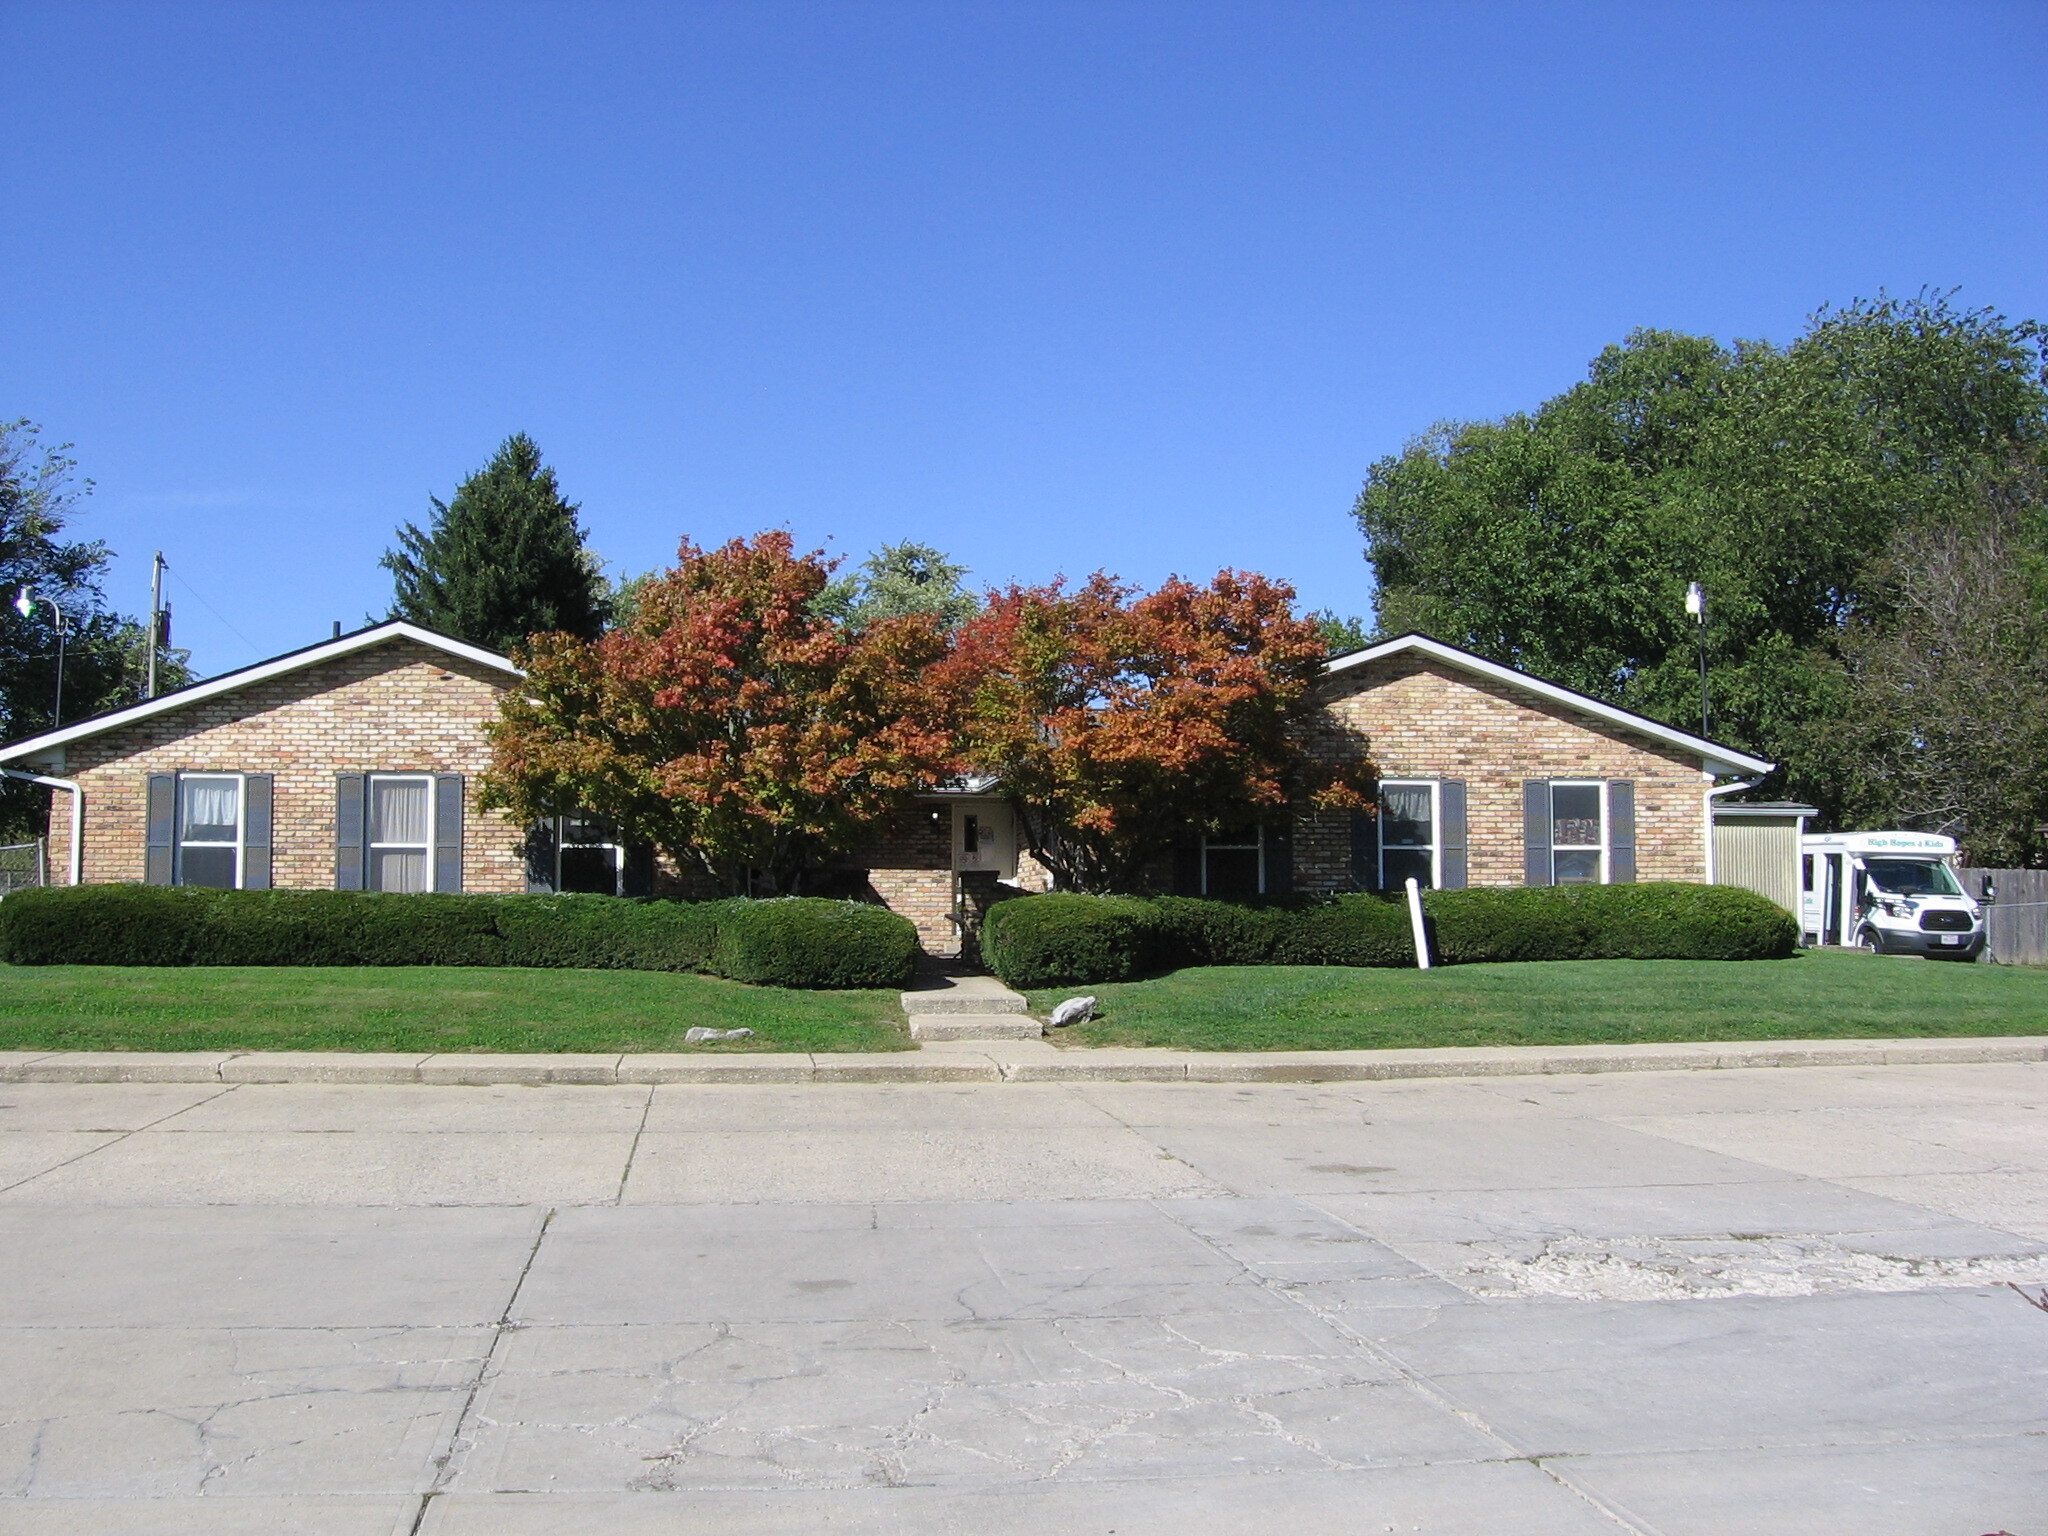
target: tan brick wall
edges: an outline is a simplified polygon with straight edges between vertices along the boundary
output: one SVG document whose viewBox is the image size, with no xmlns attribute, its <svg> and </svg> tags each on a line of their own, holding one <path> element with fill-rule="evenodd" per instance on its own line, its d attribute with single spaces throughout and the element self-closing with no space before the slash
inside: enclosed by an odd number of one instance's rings
<svg viewBox="0 0 2048 1536">
<path fill-rule="evenodd" d="M 334 888 L 335 775 L 350 772 L 462 773 L 466 779 L 463 839 L 464 889 L 473 892 L 517 892 L 525 890 L 523 832 L 500 814 L 477 811 L 475 778 L 490 760 L 484 733 L 510 677 L 401 638 L 353 655 L 269 679 L 69 745 L 61 775 L 81 782 L 85 791 L 84 879 L 89 883 L 144 879 L 147 779 L 151 773 L 214 771 L 259 772 L 274 775 L 273 884 L 279 888 Z M 64 869 L 69 846 L 69 795 L 56 792 L 51 819 L 51 867 Z"/>
<path fill-rule="evenodd" d="M 1696 761 L 1653 741 L 1526 693 L 1409 653 L 1337 673 L 1322 684 L 1310 751 L 1332 762 L 1369 753 L 1383 777 L 1463 779 L 1468 797 L 1468 882 L 1476 887 L 1523 884 L 1523 780 L 1535 778 L 1626 779 L 1635 785 L 1638 880 L 1705 880 L 1703 793 L 1709 782 Z M 1296 825 L 1294 856 L 1296 885 L 1301 890 L 1342 890 L 1351 887 L 1349 814 L 1316 813 Z"/>
</svg>

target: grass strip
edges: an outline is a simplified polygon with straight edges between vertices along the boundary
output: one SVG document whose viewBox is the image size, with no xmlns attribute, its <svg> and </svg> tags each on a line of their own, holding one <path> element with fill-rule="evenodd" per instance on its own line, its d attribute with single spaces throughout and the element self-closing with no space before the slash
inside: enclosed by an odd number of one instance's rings
<svg viewBox="0 0 2048 1536">
<path fill-rule="evenodd" d="M 0 1050 L 500 1052 L 517 1053 L 723 1051 L 835 1052 L 909 1050 L 897 994 L 881 991 L 816 992 L 747 985 L 694 974 L 471 967 L 226 967 L 0 966 Z M 695 1026 L 754 1029 L 756 1037 L 731 1043 L 686 1046 L 683 1033 Z"/>
<path fill-rule="evenodd" d="M 1032 1011 L 1042 1015 L 1067 996 L 1093 994 L 1101 1001 L 1101 1018 L 1057 1033 L 1065 1045 L 1166 1047 L 1193 1050 L 1315 1050 L 1881 1037 L 1957 1037 L 2048 1033 L 2048 968 L 1959 964 L 1835 951 L 1806 951 L 1783 961 L 1614 960 L 1462 965 L 1428 971 L 1311 966 L 1202 967 L 1139 981 L 1032 992 Z"/>
</svg>

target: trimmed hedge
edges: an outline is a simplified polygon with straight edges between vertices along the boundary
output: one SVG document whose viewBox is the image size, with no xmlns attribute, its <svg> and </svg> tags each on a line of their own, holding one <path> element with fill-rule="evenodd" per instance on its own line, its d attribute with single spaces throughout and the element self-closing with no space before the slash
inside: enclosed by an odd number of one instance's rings
<svg viewBox="0 0 2048 1536">
<path fill-rule="evenodd" d="M 0 957 L 13 964 L 328 966 L 487 966 L 698 971 L 753 983 L 817 989 L 899 987 L 909 982 L 919 945 L 911 922 L 872 905 L 812 898 L 685 903 L 594 895 L 515 896 L 220 890 L 128 884 L 29 889 L 0 901 Z"/>
<path fill-rule="evenodd" d="M 982 936 L 983 955 L 998 977 L 1013 987 L 1044 987 L 1126 980 L 1137 975 L 1191 966 L 1284 964 L 1406 967 L 1416 963 L 1405 899 L 1398 896 L 1279 897 L 1244 903 L 1180 897 L 1097 897 L 1063 893 L 1014 899 L 990 908 Z M 1424 896 L 1434 961 L 1441 963 L 1619 958 L 1744 960 L 1786 958 L 1798 945 L 1795 919 L 1766 898 L 1740 888 L 1679 883 L 1435 891 Z"/>
</svg>

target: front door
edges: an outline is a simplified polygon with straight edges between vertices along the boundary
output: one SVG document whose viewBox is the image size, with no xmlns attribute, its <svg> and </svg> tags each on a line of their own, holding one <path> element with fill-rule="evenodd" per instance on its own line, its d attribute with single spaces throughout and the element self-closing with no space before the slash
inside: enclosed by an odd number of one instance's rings
<svg viewBox="0 0 2048 1536">
<path fill-rule="evenodd" d="M 1013 812 L 1005 802 L 991 800 L 957 803 L 953 809 L 953 869 L 958 872 L 992 872 L 1000 878 L 1013 878 L 1016 872 L 1016 844 Z"/>
</svg>

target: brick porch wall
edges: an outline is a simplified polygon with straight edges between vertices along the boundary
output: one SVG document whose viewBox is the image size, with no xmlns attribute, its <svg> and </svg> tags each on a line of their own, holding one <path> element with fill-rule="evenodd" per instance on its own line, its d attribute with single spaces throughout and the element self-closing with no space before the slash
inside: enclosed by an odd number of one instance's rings
<svg viewBox="0 0 2048 1536">
<path fill-rule="evenodd" d="M 1523 884 L 1523 780 L 1537 778 L 1625 779 L 1635 783 L 1638 880 L 1704 881 L 1706 874 L 1703 794 L 1710 782 L 1697 761 L 1607 723 L 1413 654 L 1394 656 L 1340 673 L 1319 685 L 1320 711 L 1310 738 L 1311 753 L 1330 762 L 1370 754 L 1384 778 L 1451 778 L 1466 782 L 1468 802 L 1468 880 L 1473 887 Z M 1294 864 L 1296 888 L 1309 891 L 1351 888 L 1350 815 L 1313 812 L 1295 825 Z"/>
<path fill-rule="evenodd" d="M 273 885 L 278 888 L 329 889 L 334 887 L 335 775 L 354 772 L 460 773 L 464 775 L 463 875 L 465 891 L 499 893 L 525 890 L 523 832 L 500 814 L 477 811 L 475 778 L 489 763 L 484 726 L 494 718 L 509 676 L 400 638 L 375 648 L 257 683 L 69 745 L 60 775 L 82 783 L 85 793 L 84 877 L 87 883 L 142 881 L 145 867 L 147 779 L 152 773 L 222 771 L 274 774 Z M 63 870 L 69 855 L 69 794 L 54 791 L 50 827 L 52 869 Z"/>
</svg>

